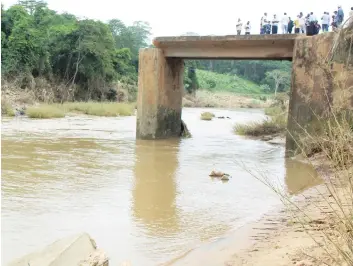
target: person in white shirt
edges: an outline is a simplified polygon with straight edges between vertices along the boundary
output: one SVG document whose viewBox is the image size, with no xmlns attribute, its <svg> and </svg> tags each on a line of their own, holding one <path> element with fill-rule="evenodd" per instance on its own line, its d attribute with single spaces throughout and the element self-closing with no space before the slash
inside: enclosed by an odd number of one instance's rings
<svg viewBox="0 0 353 266">
<path fill-rule="evenodd" d="M 353 24 L 353 7 L 351 7 L 351 9 L 349 13 L 349 24 Z"/>
<path fill-rule="evenodd" d="M 330 17 L 328 12 L 324 12 L 323 17 L 322 15 L 321 19 L 322 32 L 328 32 L 329 27 L 330 23 Z"/>
<path fill-rule="evenodd" d="M 282 34 L 286 34 L 288 33 L 288 29 L 289 17 L 288 18 L 287 13 L 284 13 L 284 14 L 281 21 L 282 27 Z"/>
<path fill-rule="evenodd" d="M 279 20 L 278 20 L 276 15 L 274 15 L 274 17 L 272 21 L 272 34 L 277 34 L 278 30 L 278 28 Z"/>
<path fill-rule="evenodd" d="M 242 22 L 240 18 L 239 17 L 237 24 L 236 25 L 237 35 L 240 35 L 241 33 L 243 23 Z"/>
<path fill-rule="evenodd" d="M 250 21 L 248 21 L 245 25 L 244 29 L 245 27 L 245 35 L 250 35 L 251 28 Z"/>
<path fill-rule="evenodd" d="M 301 12 L 299 16 L 299 20 L 300 32 L 302 33 L 306 33 L 306 31 L 305 18 L 302 12 Z"/>
</svg>

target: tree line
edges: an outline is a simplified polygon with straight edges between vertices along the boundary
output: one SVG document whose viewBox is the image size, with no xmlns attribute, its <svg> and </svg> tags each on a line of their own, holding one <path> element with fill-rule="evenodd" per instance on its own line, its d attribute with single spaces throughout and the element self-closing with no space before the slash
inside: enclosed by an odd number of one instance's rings
<svg viewBox="0 0 353 266">
<path fill-rule="evenodd" d="M 106 23 L 89 19 L 81 19 L 69 13 L 60 14 L 53 10 L 49 9 L 46 3 L 40 0 L 21 0 L 16 4 L 5 10 L 1 5 L 1 46 L 2 52 L 1 63 L 2 79 L 7 81 L 16 80 L 21 88 L 35 88 L 44 80 L 50 84 L 60 84 L 56 93 L 56 98 L 63 100 L 107 100 L 116 98 L 116 90 L 113 85 L 117 80 L 124 84 L 135 85 L 130 87 L 136 94 L 136 87 L 138 67 L 138 52 L 140 48 L 150 46 L 151 27 L 147 22 L 137 21 L 128 26 L 118 19 L 112 19 Z M 185 86 L 190 93 L 198 87 L 195 68 L 233 75 L 238 75 L 261 85 L 265 92 L 285 90 L 289 85 L 290 64 L 285 62 L 265 61 L 230 61 L 222 60 L 216 61 L 200 60 L 186 61 Z"/>
<path fill-rule="evenodd" d="M 61 84 L 64 89 L 60 94 L 70 91 L 72 92 L 69 98 L 86 100 L 91 99 L 105 99 L 112 93 L 112 83 L 117 80 L 132 84 L 137 82 L 138 58 L 138 49 L 148 46 L 148 40 L 151 34 L 151 28 L 147 22 L 138 21 L 128 26 L 118 19 L 114 19 L 106 23 L 89 19 L 80 19 L 69 13 L 60 14 L 48 8 L 47 4 L 42 1 L 24 0 L 6 10 L 1 6 L 1 17 L 2 79 L 11 80 L 20 80 L 21 87 L 34 87 L 33 83 L 40 78 L 47 80 L 54 84 Z"/>
<path fill-rule="evenodd" d="M 272 93 L 288 91 L 290 87 L 291 75 L 291 63 L 287 61 L 245 60 L 188 60 L 186 63 L 186 68 L 207 70 L 223 74 L 236 75 L 260 85 L 264 93 Z M 197 77 L 193 75 L 191 71 L 187 71 L 188 79 L 187 87 L 194 88 L 197 83 Z"/>
</svg>

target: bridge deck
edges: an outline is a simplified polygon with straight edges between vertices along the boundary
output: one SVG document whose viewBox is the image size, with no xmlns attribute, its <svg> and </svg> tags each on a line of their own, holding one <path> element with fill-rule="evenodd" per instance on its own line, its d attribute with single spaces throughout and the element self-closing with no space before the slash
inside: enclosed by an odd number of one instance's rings
<svg viewBox="0 0 353 266">
<path fill-rule="evenodd" d="M 295 39 L 300 35 L 294 34 L 279 34 L 277 35 L 254 35 L 208 36 L 189 36 L 167 37 L 158 37 L 153 40 L 154 46 L 163 50 L 166 57 L 176 57 L 192 59 L 251 59 L 274 60 L 292 60 Z"/>
</svg>

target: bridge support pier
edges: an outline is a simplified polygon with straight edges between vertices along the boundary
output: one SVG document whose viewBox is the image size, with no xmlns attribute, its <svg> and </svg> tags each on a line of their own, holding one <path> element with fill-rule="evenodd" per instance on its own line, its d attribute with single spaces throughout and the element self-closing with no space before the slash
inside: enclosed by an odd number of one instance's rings
<svg viewBox="0 0 353 266">
<path fill-rule="evenodd" d="M 176 137 L 180 137 L 181 127 L 181 112 L 182 108 L 183 78 L 184 68 L 183 59 L 179 58 L 166 58 L 163 53 L 163 49 L 153 48 L 148 48 L 139 50 L 139 67 L 138 86 L 137 115 L 136 139 L 160 139 Z"/>
</svg>

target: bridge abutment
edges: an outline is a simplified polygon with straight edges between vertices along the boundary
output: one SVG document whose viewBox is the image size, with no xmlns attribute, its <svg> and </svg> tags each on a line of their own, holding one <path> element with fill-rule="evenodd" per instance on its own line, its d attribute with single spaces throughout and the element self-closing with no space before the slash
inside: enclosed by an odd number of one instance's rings
<svg viewBox="0 0 353 266">
<path fill-rule="evenodd" d="M 182 58 L 169 58 L 165 57 L 162 49 L 156 48 L 148 48 L 139 50 L 139 67 L 138 88 L 137 111 L 137 120 L 136 135 L 137 139 L 160 139 L 176 137 L 180 137 L 181 127 L 181 112 L 182 108 L 183 78 L 184 66 Z"/>
<path fill-rule="evenodd" d="M 296 37 L 293 53 L 292 75 L 290 97 L 287 129 L 286 148 L 286 156 L 289 157 L 295 155 L 301 151 L 300 142 L 300 136 L 304 137 L 315 133 L 318 127 L 325 122 L 334 110 L 353 110 L 353 68 L 347 64 L 347 58 L 349 58 L 349 51 L 345 51 L 334 46 L 337 41 L 337 34 L 333 33 L 318 34 L 312 37 L 300 36 Z"/>
</svg>

